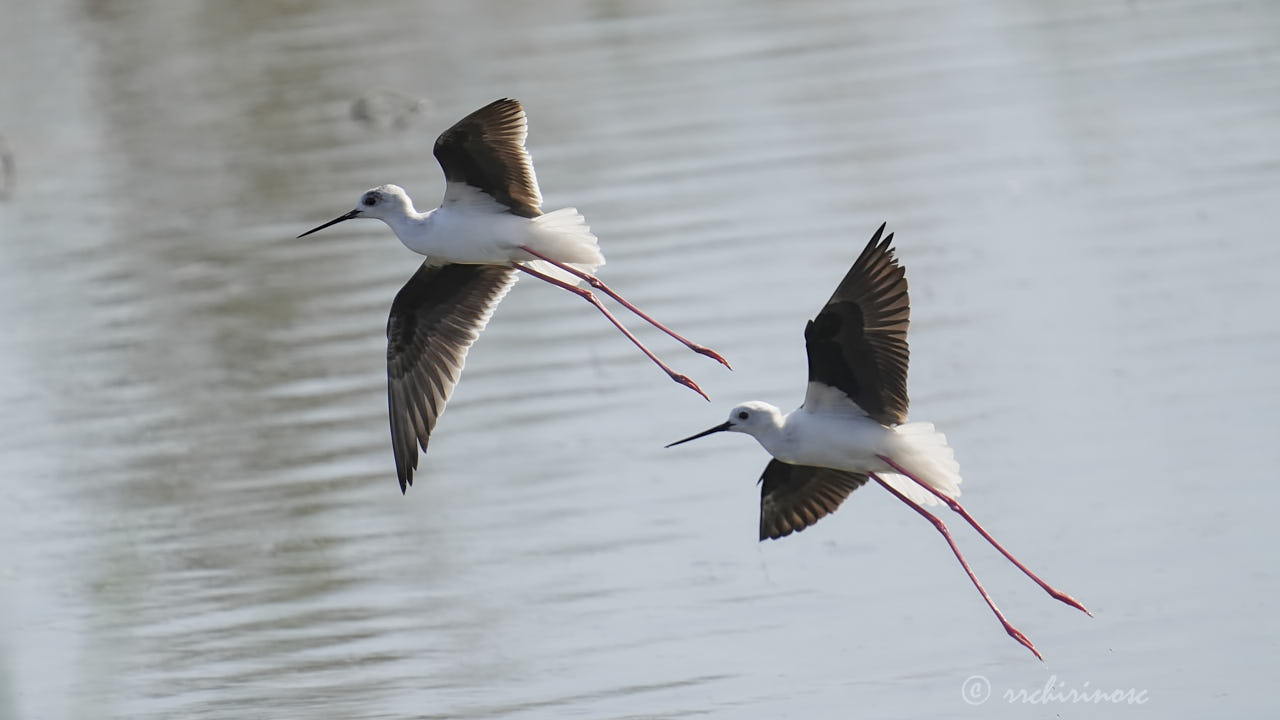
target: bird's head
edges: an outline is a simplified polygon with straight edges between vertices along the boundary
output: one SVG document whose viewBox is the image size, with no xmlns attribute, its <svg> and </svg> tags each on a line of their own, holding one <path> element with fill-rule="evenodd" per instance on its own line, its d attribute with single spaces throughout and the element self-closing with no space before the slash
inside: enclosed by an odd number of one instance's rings
<svg viewBox="0 0 1280 720">
<path fill-rule="evenodd" d="M 392 184 L 386 184 L 364 191 L 358 201 L 355 209 L 298 236 L 300 238 L 344 221 L 357 218 L 369 218 L 380 219 L 390 224 L 395 219 L 406 217 L 414 212 L 412 202 L 407 193 L 399 186 Z"/>
<path fill-rule="evenodd" d="M 781 426 L 781 413 L 778 408 L 768 403 L 757 401 L 751 401 L 736 406 L 730 411 L 728 420 L 721 424 L 694 435 L 672 443 L 665 447 L 670 447 L 719 432 L 741 432 L 759 438 L 769 430 L 775 430 Z"/>
</svg>

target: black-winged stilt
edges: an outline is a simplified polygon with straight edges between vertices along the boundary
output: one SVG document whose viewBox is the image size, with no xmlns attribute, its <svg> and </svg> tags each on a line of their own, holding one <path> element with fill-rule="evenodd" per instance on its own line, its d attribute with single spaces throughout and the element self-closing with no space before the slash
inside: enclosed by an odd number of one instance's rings
<svg viewBox="0 0 1280 720">
<path fill-rule="evenodd" d="M 425 452 L 431 433 L 459 377 L 467 351 L 520 271 L 564 288 L 588 300 L 674 380 L 707 397 L 693 380 L 672 370 L 630 333 L 589 290 L 577 286 L 582 279 L 691 349 L 729 366 L 717 352 L 685 339 L 646 315 L 591 274 L 606 261 L 582 215 L 573 207 L 542 214 L 540 193 L 531 160 L 524 146 L 528 128 L 523 108 L 516 100 L 500 99 L 468 115 L 438 137 L 433 150 L 448 182 L 440 208 L 418 213 L 406 192 L 396 185 L 382 185 L 362 193 L 356 208 L 299 236 L 304 236 L 352 218 L 375 218 L 387 223 L 406 247 L 428 258 L 393 300 L 388 325 L 388 385 L 392 442 L 402 493 L 412 483 L 420 446 Z"/>
<path fill-rule="evenodd" d="M 905 272 L 893 254 L 892 233 L 881 238 L 886 226 L 882 224 L 817 317 L 808 322 L 805 330 L 809 375 L 803 406 L 786 415 L 769 403 L 751 401 L 733 408 L 726 422 L 666 446 L 670 447 L 724 430 L 752 435 L 773 457 L 762 474 L 760 539 L 776 539 L 804 529 L 835 510 L 851 492 L 871 478 L 929 520 L 944 537 L 962 566 L 1007 633 L 1042 659 L 1033 644 L 1003 616 L 977 578 L 953 540 L 944 522 L 923 508 L 941 501 L 958 513 L 1011 562 L 1055 598 L 1088 614 L 1084 605 L 1040 579 L 998 544 L 955 499 L 960 493 L 959 467 L 945 438 L 930 422 L 907 422 L 908 399 L 907 390 L 909 302 Z"/>
</svg>

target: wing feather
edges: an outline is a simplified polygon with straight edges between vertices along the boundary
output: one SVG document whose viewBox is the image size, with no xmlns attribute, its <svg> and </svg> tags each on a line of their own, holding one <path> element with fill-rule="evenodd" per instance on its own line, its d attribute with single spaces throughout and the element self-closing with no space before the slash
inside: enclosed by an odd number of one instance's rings
<svg viewBox="0 0 1280 720">
<path fill-rule="evenodd" d="M 455 264 L 433 265 L 428 262 L 423 264 L 397 295 L 392 305 L 388 325 L 388 399 L 392 446 L 402 493 L 412 484 L 420 447 L 425 452 L 432 431 L 460 376 L 468 350 L 486 324 L 498 302 L 515 282 L 515 269 L 500 266 Z"/>
<path fill-rule="evenodd" d="M 531 218 L 541 215 L 540 205 L 542 201 L 531 159 L 524 146 L 527 133 L 526 115 L 520 103 L 512 99 L 500 99 L 479 109 L 460 120 L 438 137 L 434 147 L 434 154 L 440 164 L 449 183 L 463 183 L 486 193 L 503 205 L 513 214 Z"/>
<path fill-rule="evenodd" d="M 761 477 L 761 504 L 759 540 L 775 539 L 803 530 L 837 509 L 851 492 L 867 482 L 868 477 L 864 474 L 787 463 L 774 459 L 768 463 Z"/>
<path fill-rule="evenodd" d="M 907 337 L 910 309 L 905 269 L 898 263 L 891 246 L 893 234 L 882 237 L 885 227 L 883 223 L 860 255 L 817 317 L 807 323 L 805 335 L 809 364 L 809 386 L 804 405 L 810 412 L 835 411 L 844 399 L 826 389 L 833 388 L 858 406 L 866 415 L 886 425 L 902 424 L 908 417 L 907 373 L 909 360 Z"/>
</svg>

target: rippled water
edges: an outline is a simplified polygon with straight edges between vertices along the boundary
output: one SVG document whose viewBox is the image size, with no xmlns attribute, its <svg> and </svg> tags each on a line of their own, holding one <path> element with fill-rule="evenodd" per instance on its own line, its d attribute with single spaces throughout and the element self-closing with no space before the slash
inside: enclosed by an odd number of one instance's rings
<svg viewBox="0 0 1280 720">
<path fill-rule="evenodd" d="M 1280 184 L 1280 6 L 1266 2 L 548 3 L 82 2 L 4 3 L 0 32 L 0 135 L 14 162 L 0 201 L 0 717 L 716 717 L 1185 716 L 1265 714 L 1277 644 L 1274 506 L 1280 351 L 1276 189 Z M 659 318 L 726 353 L 732 374 L 635 324 L 638 333 L 714 396 L 711 406 L 667 380 L 581 301 L 526 280 L 505 301 L 479 343 L 410 494 L 397 493 L 385 419 L 383 326 L 392 295 L 419 262 L 379 224 L 351 224 L 298 241 L 293 236 L 349 208 L 365 186 L 396 181 L 429 206 L 443 186 L 430 152 L 436 134 L 466 112 L 507 94 L 524 100 L 546 206 L 582 208 L 610 256 L 605 278 Z M 741 398 L 797 404 L 804 372 L 801 331 L 877 224 L 890 220 L 913 287 L 913 416 L 941 424 L 960 454 L 968 507 L 1030 565 L 1092 606 L 1092 621 L 1051 601 L 961 525 L 951 522 L 995 599 L 1047 656 L 1042 666 L 1002 633 L 932 529 L 875 487 L 860 490 L 837 515 L 784 542 L 755 543 L 761 449 L 738 435 L 664 451 L 662 444 L 715 423 Z M 1145 691 L 1143 706 L 1008 702 L 1003 693 L 1057 688 Z M 961 684 L 981 674 L 993 692 L 980 710 L 965 704 Z"/>
</svg>

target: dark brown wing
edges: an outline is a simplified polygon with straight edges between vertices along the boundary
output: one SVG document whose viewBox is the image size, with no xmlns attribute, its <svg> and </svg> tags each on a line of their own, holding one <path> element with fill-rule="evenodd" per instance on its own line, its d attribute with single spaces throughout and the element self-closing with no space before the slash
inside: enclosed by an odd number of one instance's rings
<svg viewBox="0 0 1280 720">
<path fill-rule="evenodd" d="M 470 114 L 440 135 L 434 146 L 434 154 L 440 164 L 449 183 L 462 183 L 484 192 L 509 209 L 511 213 L 524 217 L 540 216 L 541 197 L 531 160 L 524 146 L 527 133 L 526 117 L 520 102 L 510 99 L 500 99 Z M 451 196 L 447 188 L 445 201 L 449 203 Z"/>
<path fill-rule="evenodd" d="M 467 351 L 485 325 L 497 304 L 514 282 L 515 270 L 506 267 L 482 265 L 447 264 L 442 266 L 424 263 L 397 295 L 392 305 L 388 325 L 388 386 L 391 435 L 397 472 L 402 492 L 412 483 L 420 446 L 425 451 L 432 431 L 460 376 Z"/>
<path fill-rule="evenodd" d="M 768 463 L 761 478 L 761 504 L 759 540 L 775 539 L 803 530 L 838 508 L 851 492 L 868 481 L 867 475 L 810 466 L 788 464 L 775 459 Z"/>
<path fill-rule="evenodd" d="M 882 224 L 817 317 L 806 325 L 805 335 L 809 365 L 809 388 L 804 405 L 810 411 L 836 411 L 834 403 L 842 401 L 832 388 L 844 394 L 873 419 L 888 426 L 906 422 L 908 407 L 907 393 L 909 300 L 905 271 L 898 263 L 891 245 L 893 234 L 880 239 L 885 228 Z"/>
</svg>

